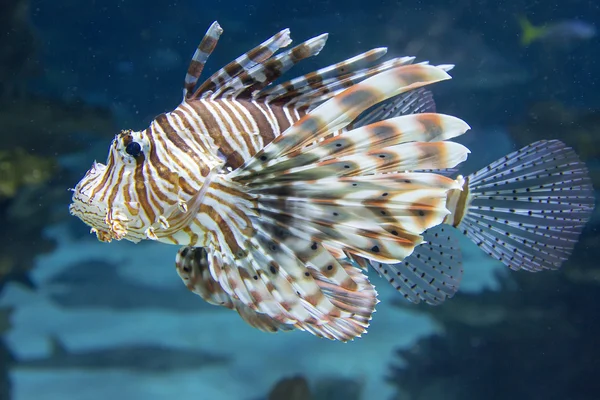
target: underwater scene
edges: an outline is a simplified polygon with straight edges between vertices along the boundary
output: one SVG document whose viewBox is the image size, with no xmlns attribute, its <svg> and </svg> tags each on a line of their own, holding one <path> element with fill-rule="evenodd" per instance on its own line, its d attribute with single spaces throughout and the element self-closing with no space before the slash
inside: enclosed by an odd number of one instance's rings
<svg viewBox="0 0 600 400">
<path fill-rule="evenodd" d="M 257 400 L 595 400 L 600 398 L 600 312 L 600 238 L 596 188 L 600 188 L 600 3 L 591 0 L 537 1 L 511 0 L 279 1 L 3 0 L 0 4 L 0 260 L 0 399 Z"/>
</svg>

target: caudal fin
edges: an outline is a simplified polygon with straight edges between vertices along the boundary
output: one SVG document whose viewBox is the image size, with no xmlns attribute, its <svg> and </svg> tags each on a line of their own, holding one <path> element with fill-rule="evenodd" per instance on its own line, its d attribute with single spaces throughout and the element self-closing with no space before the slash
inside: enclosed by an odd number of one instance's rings
<svg viewBox="0 0 600 400">
<path fill-rule="evenodd" d="M 579 160 L 574 151 L 558 140 L 536 142 L 498 160 L 467 178 L 469 194 L 466 212 L 458 227 L 462 231 L 489 255 L 515 270 L 539 271 L 546 269 L 557 269 L 570 255 L 586 222 L 590 219 L 594 206 L 594 191 L 585 164 Z"/>
</svg>

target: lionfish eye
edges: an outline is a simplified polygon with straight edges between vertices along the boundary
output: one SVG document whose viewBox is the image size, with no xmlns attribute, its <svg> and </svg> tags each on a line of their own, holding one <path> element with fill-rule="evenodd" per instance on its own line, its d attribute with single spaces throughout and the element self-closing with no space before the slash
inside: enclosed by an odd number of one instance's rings
<svg viewBox="0 0 600 400">
<path fill-rule="evenodd" d="M 141 145 L 138 143 L 133 141 L 127 145 L 125 149 L 126 153 L 132 156 L 133 157 L 138 157 L 142 151 Z"/>
</svg>

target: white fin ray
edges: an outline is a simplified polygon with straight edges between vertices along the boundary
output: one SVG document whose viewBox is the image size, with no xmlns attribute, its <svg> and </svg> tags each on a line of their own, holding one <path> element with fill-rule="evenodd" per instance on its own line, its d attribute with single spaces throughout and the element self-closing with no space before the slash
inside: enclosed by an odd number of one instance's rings
<svg viewBox="0 0 600 400">
<path fill-rule="evenodd" d="M 272 87 L 265 88 L 254 97 L 257 99 L 268 99 L 268 101 L 280 101 L 304 94 L 306 92 L 322 85 L 322 81 L 329 81 L 367 67 L 373 62 L 385 55 L 387 52 L 387 48 L 376 48 L 360 54 L 343 61 L 317 70 L 308 74 L 297 77 Z"/>
<path fill-rule="evenodd" d="M 425 157 L 416 156 L 430 149 L 431 156 L 437 164 L 435 169 L 451 168 L 468 154 L 468 149 L 456 143 L 421 144 L 415 143 L 407 145 L 417 147 L 413 150 L 406 147 L 392 147 L 411 142 L 437 142 L 447 140 L 462 135 L 471 127 L 458 118 L 442 114 L 423 113 L 396 117 L 344 132 L 336 136 L 332 136 L 303 149 L 297 153 L 270 163 L 254 175 L 253 185 L 259 184 L 262 179 L 291 180 L 288 175 L 296 171 L 302 171 L 312 168 L 322 168 L 326 161 L 341 162 L 346 157 L 365 158 L 371 158 L 375 166 L 383 165 L 382 154 L 377 151 L 390 152 L 386 159 L 400 158 L 401 165 L 393 172 L 411 170 L 432 169 L 431 165 L 420 164 L 426 162 Z M 362 175 L 377 172 L 372 167 L 370 171 L 360 169 Z M 343 170 L 343 175 L 352 176 L 352 171 Z"/>
<path fill-rule="evenodd" d="M 394 68 L 380 73 L 361 82 L 321 105 L 289 128 L 236 170 L 230 174 L 230 178 L 242 182 L 260 170 L 271 161 L 301 149 L 305 146 L 344 128 L 366 109 L 391 97 L 422 86 L 450 78 L 448 74 L 439 68 L 423 65 L 409 65 Z"/>
</svg>

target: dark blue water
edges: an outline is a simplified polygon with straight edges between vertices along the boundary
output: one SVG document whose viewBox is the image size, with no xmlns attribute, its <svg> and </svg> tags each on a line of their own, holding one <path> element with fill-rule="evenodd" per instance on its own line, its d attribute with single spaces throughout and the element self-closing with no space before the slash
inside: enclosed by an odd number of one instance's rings
<svg viewBox="0 0 600 400">
<path fill-rule="evenodd" d="M 183 82 L 190 58 L 209 25 L 217 19 L 225 30 L 204 71 L 203 78 L 283 28 L 290 27 L 295 44 L 327 31 L 330 39 L 319 56 L 302 61 L 283 77 L 291 78 L 337 62 L 374 47 L 388 46 L 388 57 L 409 55 L 436 64 L 455 64 L 451 80 L 432 87 L 438 112 L 454 115 L 467 121 L 473 129 L 458 140 L 473 152 L 460 171 L 471 172 L 508 153 L 539 139 L 560 139 L 573 148 L 589 168 L 593 184 L 600 184 L 598 166 L 600 159 L 600 46 L 598 36 L 567 41 L 539 40 L 526 47 L 521 44 L 518 16 L 525 16 L 536 26 L 577 19 L 600 28 L 600 6 L 594 1 L 454 1 L 311 1 L 269 2 L 183 1 L 154 3 L 138 0 L 106 2 L 11 0 L 0 5 L 2 27 L 0 133 L 4 143 L 0 145 L 0 303 L 4 353 L 0 398 L 19 399 L 260 399 L 441 399 L 597 399 L 600 387 L 594 373 L 600 368 L 596 339 L 600 333 L 596 303 L 600 297 L 600 271 L 597 264 L 597 217 L 589 221 L 570 259 L 559 270 L 534 273 L 510 271 L 464 239 L 464 273 L 460 292 L 441 306 L 412 305 L 373 272 L 369 273 L 381 299 L 367 335 L 346 345 L 299 332 L 268 334 L 249 327 L 234 312 L 206 304 L 184 288 L 173 267 L 176 247 L 146 242 L 136 245 L 127 242 L 99 243 L 80 221 L 68 215 L 69 193 L 65 190 L 75 185 L 94 159 L 104 162 L 110 141 L 122 129 L 143 129 L 159 114 L 173 109 L 181 102 Z M 269 394 L 278 381 L 295 376 L 302 377 L 279 389 L 284 394 Z"/>
</svg>

